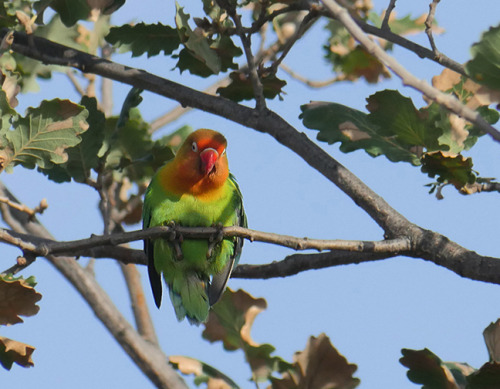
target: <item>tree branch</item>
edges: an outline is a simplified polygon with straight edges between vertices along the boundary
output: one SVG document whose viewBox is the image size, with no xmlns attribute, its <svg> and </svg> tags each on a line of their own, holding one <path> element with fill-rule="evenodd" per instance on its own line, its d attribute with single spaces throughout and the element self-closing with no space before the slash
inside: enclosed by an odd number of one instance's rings
<svg viewBox="0 0 500 389">
<path fill-rule="evenodd" d="M 483 256 L 464 248 L 440 234 L 409 224 L 398 238 L 376 241 L 325 240 L 302 238 L 263 232 L 240 227 L 223 227 L 222 232 L 223 236 L 228 238 L 238 236 L 253 242 L 257 241 L 278 245 L 296 250 L 315 250 L 328 252 L 317 254 L 294 254 L 280 261 L 261 265 L 240 265 L 235 277 L 242 278 L 261 278 L 284 277 L 308 270 L 340 265 L 353 264 L 389 258 L 401 255 L 427 260 L 446 268 L 464 277 L 476 280 L 500 284 L 500 262 L 498 258 Z M 96 236 L 86 239 L 62 242 L 19 234 L 12 231 L 0 230 L 0 240 L 20 248 L 33 255 L 38 256 L 75 254 L 79 256 L 91 256 L 97 258 L 114 258 L 126 264 L 134 263 L 146 265 L 146 257 L 142 251 L 112 246 L 146 238 L 156 239 L 161 238 L 168 239 L 173 233 L 182 235 L 183 238 L 208 239 L 221 231 L 215 227 L 169 227 L 165 226 L 110 235 Z"/>
<path fill-rule="evenodd" d="M 383 21 L 382 22 L 381 29 L 384 30 L 390 30 L 389 23 L 390 16 L 395 7 L 396 0 L 390 0 L 390 2 L 386 10 Z"/>
<path fill-rule="evenodd" d="M 381 62 L 392 70 L 402 80 L 403 84 L 412 87 L 421 92 L 428 98 L 445 107 L 452 112 L 477 125 L 483 131 L 488 134 L 495 140 L 500 142 L 500 132 L 484 120 L 480 114 L 467 107 L 456 98 L 450 94 L 446 94 L 433 87 L 425 81 L 420 80 L 408 71 L 391 56 L 370 39 L 350 16 L 347 10 L 338 5 L 334 0 L 321 0 L 324 5 L 331 11 L 333 16 L 342 23 L 355 39 L 371 54 L 378 58 Z"/>
</svg>

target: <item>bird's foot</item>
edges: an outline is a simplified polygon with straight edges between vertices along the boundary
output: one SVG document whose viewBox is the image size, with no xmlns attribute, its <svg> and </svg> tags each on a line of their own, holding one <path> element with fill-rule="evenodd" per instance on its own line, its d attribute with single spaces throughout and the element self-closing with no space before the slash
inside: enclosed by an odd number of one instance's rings
<svg viewBox="0 0 500 389">
<path fill-rule="evenodd" d="M 213 250 L 217 245 L 223 241 L 224 236 L 223 231 L 223 227 L 222 223 L 218 223 L 213 227 L 217 228 L 217 232 L 209 238 L 209 244 L 207 252 L 207 258 L 209 258 L 212 256 Z"/>
<path fill-rule="evenodd" d="M 167 226 L 171 228 L 171 232 L 169 236 L 169 241 L 171 242 L 176 260 L 182 260 L 183 258 L 183 254 L 181 248 L 181 244 L 183 240 L 183 236 L 176 229 L 176 224 L 174 221 L 170 221 Z"/>
</svg>

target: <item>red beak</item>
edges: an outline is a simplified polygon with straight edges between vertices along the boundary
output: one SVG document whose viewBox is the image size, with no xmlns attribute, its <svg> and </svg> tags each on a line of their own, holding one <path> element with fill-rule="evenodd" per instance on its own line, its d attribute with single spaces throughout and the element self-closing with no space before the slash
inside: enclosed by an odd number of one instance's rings
<svg viewBox="0 0 500 389">
<path fill-rule="evenodd" d="M 219 155 L 217 151 L 215 149 L 211 148 L 207 148 L 200 153 L 201 162 L 201 169 L 204 175 L 208 175 L 213 169 L 217 160 Z"/>
</svg>

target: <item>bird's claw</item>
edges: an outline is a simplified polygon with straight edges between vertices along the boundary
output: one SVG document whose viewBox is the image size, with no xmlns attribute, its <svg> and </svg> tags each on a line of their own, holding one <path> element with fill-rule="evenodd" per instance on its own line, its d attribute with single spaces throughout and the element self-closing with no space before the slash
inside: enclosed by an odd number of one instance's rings
<svg viewBox="0 0 500 389">
<path fill-rule="evenodd" d="M 183 236 L 176 229 L 176 224 L 174 221 L 170 221 L 167 226 L 171 228 L 171 232 L 169 236 L 169 240 L 172 244 L 176 260 L 181 260 L 183 259 L 183 255 L 181 247 L 181 244 L 183 240 Z"/>
<path fill-rule="evenodd" d="M 213 250 L 219 243 L 223 241 L 224 236 L 223 231 L 223 227 L 222 223 L 217 223 L 217 224 L 213 226 L 217 228 L 217 232 L 209 238 L 209 243 L 207 253 L 207 258 L 211 258 Z"/>
</svg>

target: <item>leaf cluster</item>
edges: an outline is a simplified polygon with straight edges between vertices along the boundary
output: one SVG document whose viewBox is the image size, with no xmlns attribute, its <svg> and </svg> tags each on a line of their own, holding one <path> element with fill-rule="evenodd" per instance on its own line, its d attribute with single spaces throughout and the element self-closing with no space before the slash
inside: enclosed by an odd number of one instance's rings
<svg viewBox="0 0 500 389">
<path fill-rule="evenodd" d="M 304 350 L 296 352 L 291 363 L 286 361 L 282 358 L 274 355 L 275 349 L 271 344 L 261 344 L 252 339 L 250 332 L 257 315 L 266 309 L 267 305 L 263 298 L 256 298 L 241 290 L 234 292 L 228 288 L 221 299 L 211 310 L 202 335 L 204 339 L 213 342 L 221 342 L 225 350 L 233 352 L 241 349 L 252 372 L 251 379 L 257 384 L 261 382 L 268 382 L 269 388 L 284 389 L 301 388 L 305 387 L 325 389 L 329 388 L 350 389 L 354 388 L 360 383 L 359 379 L 352 377 L 357 367 L 349 362 L 334 348 L 325 334 L 321 334 L 317 337 L 310 337 Z M 169 358 L 172 365 L 184 374 L 195 374 L 196 383 L 206 382 L 209 388 L 217 382 L 220 388 L 238 388 L 233 380 L 207 364 L 188 357 L 175 356 Z"/>
<path fill-rule="evenodd" d="M 26 279 L 22 277 L 15 278 L 11 275 L 6 275 L 2 274 L 0 277 L 0 326 L 4 326 L 18 324 L 24 322 L 20 316 L 32 316 L 38 313 L 40 307 L 36 304 L 42 297 L 34 288 L 36 284 L 33 277 Z M 14 363 L 23 367 L 30 367 L 34 365 L 33 361 L 31 357 L 35 349 L 34 347 L 2 336 L 0 336 L 0 364 L 9 371 Z"/>
<path fill-rule="evenodd" d="M 478 369 L 476 369 L 465 363 L 453 362 L 444 362 L 436 355 L 428 349 L 418 350 L 402 349 L 403 356 L 400 360 L 400 363 L 409 369 L 407 373 L 408 378 L 413 382 L 417 384 L 423 384 L 422 388 L 473 389 L 497 388 L 500 381 L 500 319 L 491 324 L 484 330 L 483 334 L 490 358 L 490 360 Z"/>
</svg>

